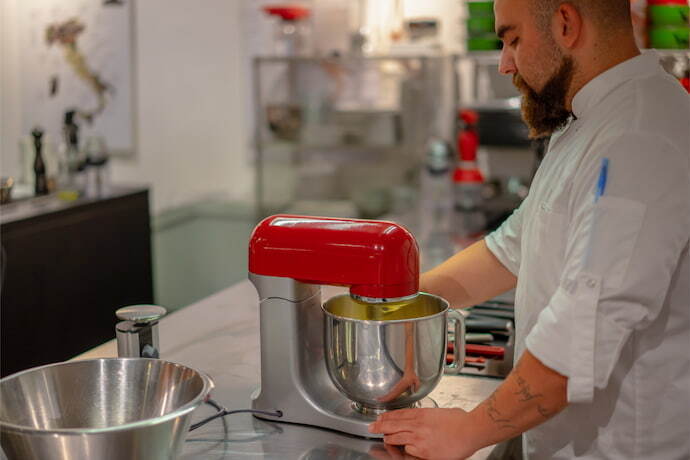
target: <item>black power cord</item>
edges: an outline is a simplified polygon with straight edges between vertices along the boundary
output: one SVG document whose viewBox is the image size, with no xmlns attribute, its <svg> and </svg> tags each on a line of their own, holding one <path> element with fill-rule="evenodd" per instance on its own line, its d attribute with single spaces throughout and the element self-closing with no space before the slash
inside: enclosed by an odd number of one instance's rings
<svg viewBox="0 0 690 460">
<path fill-rule="evenodd" d="M 211 399 L 210 399 L 205 402 L 215 408 L 218 412 L 190 426 L 189 431 L 193 431 L 208 423 L 213 420 L 230 415 L 242 413 L 249 413 L 277 417 L 283 417 L 283 412 L 279 410 L 273 411 L 269 411 L 250 409 L 229 410 Z"/>
</svg>

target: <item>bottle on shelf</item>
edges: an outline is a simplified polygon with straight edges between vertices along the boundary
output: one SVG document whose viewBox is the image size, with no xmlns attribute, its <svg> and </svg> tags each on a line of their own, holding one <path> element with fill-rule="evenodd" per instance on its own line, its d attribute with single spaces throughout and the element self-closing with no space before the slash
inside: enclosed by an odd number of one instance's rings
<svg viewBox="0 0 690 460">
<path fill-rule="evenodd" d="M 67 161 L 68 171 L 72 173 L 76 171 L 80 162 L 79 147 L 79 128 L 74 119 L 76 112 L 72 110 L 70 110 L 65 113 L 64 118 L 63 132 L 65 137 L 65 142 L 67 146 Z"/>
<path fill-rule="evenodd" d="M 109 187 L 109 177 L 107 168 L 109 159 L 104 138 L 100 136 L 91 136 L 86 139 L 84 150 L 86 154 L 86 195 L 92 197 L 96 197 L 106 193 Z"/>
<path fill-rule="evenodd" d="M 479 145 L 479 137 L 477 128 L 478 114 L 470 110 L 461 110 L 459 114 L 460 128 L 457 141 L 458 157 L 458 162 L 453 174 L 454 205 L 459 221 L 455 227 L 459 226 L 458 231 L 466 233 L 475 233 L 483 230 L 485 223 L 485 217 L 483 213 L 483 201 L 482 192 L 485 181 L 484 176 L 478 166 L 477 159 L 477 153 Z"/>
<path fill-rule="evenodd" d="M 59 173 L 59 157 L 57 145 L 54 138 L 46 133 L 43 138 L 43 155 L 46 166 L 47 183 L 49 192 L 54 192 L 58 189 Z"/>
<path fill-rule="evenodd" d="M 64 156 L 63 158 L 64 164 L 62 168 L 63 176 L 60 185 L 62 189 L 77 191 L 81 191 L 84 187 L 84 173 L 86 164 L 79 147 L 79 127 L 75 120 L 76 111 L 72 110 L 68 110 L 64 116 L 63 132 L 64 138 Z"/>
<path fill-rule="evenodd" d="M 475 211 L 480 209 L 482 205 L 482 188 L 485 181 L 483 175 L 478 166 L 477 161 L 477 152 L 479 145 L 479 139 L 477 128 L 478 116 L 476 112 L 468 110 L 463 110 L 460 114 L 462 125 L 458 137 L 458 145 L 459 161 L 455 169 L 453 177 L 455 192 L 455 208 L 462 211 Z"/>
<path fill-rule="evenodd" d="M 452 209 L 452 190 L 449 176 L 453 161 L 453 157 L 452 148 L 449 143 L 438 137 L 432 137 L 427 143 L 426 150 L 424 174 L 422 176 L 421 186 L 422 190 L 422 201 L 426 202 L 423 206 L 424 210 L 431 211 L 431 216 L 434 226 L 440 223 L 443 219 Z"/>
<path fill-rule="evenodd" d="M 36 196 L 45 195 L 49 193 L 46 171 L 46 165 L 42 155 L 43 143 L 43 131 L 38 127 L 33 129 L 31 133 L 33 138 L 35 154 L 35 157 L 33 167 L 35 177 L 34 184 L 34 191 Z"/>
</svg>

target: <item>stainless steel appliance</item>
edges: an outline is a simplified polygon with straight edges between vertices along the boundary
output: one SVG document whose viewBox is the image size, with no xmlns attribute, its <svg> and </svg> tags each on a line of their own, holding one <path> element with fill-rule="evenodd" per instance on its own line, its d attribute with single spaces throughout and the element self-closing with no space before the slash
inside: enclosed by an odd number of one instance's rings
<svg viewBox="0 0 690 460">
<path fill-rule="evenodd" d="M 260 303 L 261 369 L 261 386 L 253 395 L 253 409 L 280 411 L 281 416 L 260 418 L 324 427 L 364 437 L 378 437 L 369 433 L 367 427 L 381 411 L 406 407 L 434 407 L 435 403 L 426 397 L 443 375 L 446 352 L 448 316 L 452 315 L 455 322 L 455 354 L 453 363 L 445 368 L 449 372 L 458 372 L 464 360 L 464 323 L 461 315 L 449 310 L 447 302 L 441 298 L 418 292 L 419 258 L 417 243 L 409 232 L 399 225 L 389 222 L 280 215 L 267 218 L 254 229 L 249 246 L 249 276 L 258 291 Z M 349 286 L 350 294 L 331 299 L 321 306 L 320 284 Z"/>
<path fill-rule="evenodd" d="M 180 452 L 190 424 L 192 412 L 207 399 L 214 384 L 206 375 L 186 366 L 156 359 L 134 358 L 111 358 L 59 363 L 30 369 L 0 380 L 0 425 L 1 445 L 9 460 L 95 459 L 132 460 L 173 459 Z"/>
</svg>

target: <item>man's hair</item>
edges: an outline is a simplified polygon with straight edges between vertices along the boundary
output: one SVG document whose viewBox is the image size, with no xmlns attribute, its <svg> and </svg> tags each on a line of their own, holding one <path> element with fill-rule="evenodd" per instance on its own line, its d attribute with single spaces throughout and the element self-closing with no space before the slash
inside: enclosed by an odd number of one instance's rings
<svg viewBox="0 0 690 460">
<path fill-rule="evenodd" d="M 551 21 L 554 13 L 559 6 L 564 3 L 568 3 L 574 6 L 583 17 L 591 19 L 594 23 L 603 28 L 614 29 L 618 29 L 624 26 L 631 27 L 630 0 L 530 0 L 532 11 L 536 19 L 537 25 L 543 31 L 550 31 Z"/>
</svg>

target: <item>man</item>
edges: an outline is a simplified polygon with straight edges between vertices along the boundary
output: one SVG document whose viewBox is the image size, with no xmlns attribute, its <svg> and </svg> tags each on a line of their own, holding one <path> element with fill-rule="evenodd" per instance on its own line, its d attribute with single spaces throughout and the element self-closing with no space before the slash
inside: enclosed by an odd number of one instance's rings
<svg viewBox="0 0 690 460">
<path fill-rule="evenodd" d="M 655 51 L 640 54 L 633 40 L 628 0 L 495 0 L 496 30 L 504 44 L 499 71 L 511 75 L 523 95 L 523 116 L 534 138 L 552 134 L 548 151 L 526 200 L 497 231 L 422 276 L 422 289 L 446 297 L 456 307 L 471 306 L 516 286 L 516 367 L 494 394 L 469 413 L 456 409 L 410 409 L 383 414 L 369 429 L 384 434 L 386 444 L 403 446 L 408 454 L 428 458 L 465 458 L 481 448 L 522 434 L 525 458 L 690 459 L 690 258 L 688 248 L 690 225 L 690 99 L 678 83 L 660 67 Z"/>
</svg>

